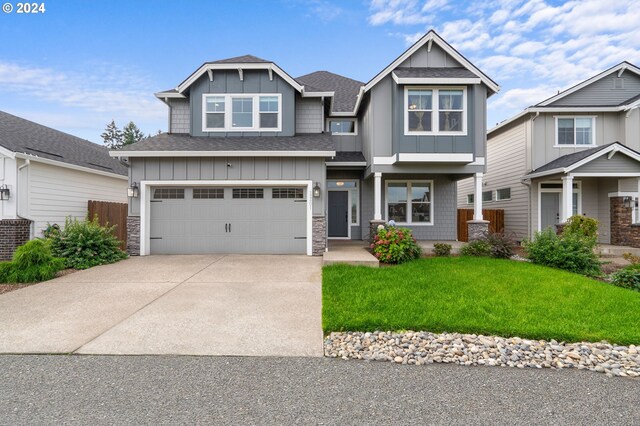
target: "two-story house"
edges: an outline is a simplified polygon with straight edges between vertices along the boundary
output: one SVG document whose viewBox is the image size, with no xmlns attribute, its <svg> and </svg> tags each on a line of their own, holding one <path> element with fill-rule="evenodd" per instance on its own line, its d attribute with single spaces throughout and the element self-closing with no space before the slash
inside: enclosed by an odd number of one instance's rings
<svg viewBox="0 0 640 426">
<path fill-rule="evenodd" d="M 634 226 L 640 221 L 637 205 L 640 181 L 640 111 L 640 69 L 627 62 L 623 62 L 548 99 L 499 124 L 488 132 L 488 160 L 482 195 L 486 208 L 505 209 L 505 231 L 516 234 L 518 239 L 522 239 L 538 231 L 564 223 L 570 216 L 580 214 L 599 220 L 599 242 L 620 245 L 640 246 L 640 227 Z M 471 181 L 460 181 L 457 205 L 462 208 L 472 203 L 476 194 Z"/>
<path fill-rule="evenodd" d="M 416 238 L 423 240 L 456 240 L 456 181 L 474 176 L 478 190 L 482 188 L 486 139 L 486 98 L 499 91 L 499 86 L 431 30 L 366 84 L 322 70 L 294 78 L 273 62 L 248 55 L 205 63 L 175 88 L 155 95 L 169 106 L 169 131 L 110 154 L 127 160 L 130 168 L 129 249 L 132 254 L 191 253 L 299 253 L 318 256 L 327 248 L 327 239 L 368 239 L 371 229 L 389 219 L 412 229 Z M 480 195 L 471 228 L 484 229 Z"/>
</svg>

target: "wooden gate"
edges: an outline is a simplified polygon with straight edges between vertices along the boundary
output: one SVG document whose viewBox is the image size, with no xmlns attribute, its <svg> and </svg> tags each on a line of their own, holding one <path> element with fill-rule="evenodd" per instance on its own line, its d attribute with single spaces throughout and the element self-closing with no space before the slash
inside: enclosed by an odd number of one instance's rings
<svg viewBox="0 0 640 426">
<path fill-rule="evenodd" d="M 483 209 L 483 219 L 489 221 L 489 232 L 504 232 L 504 210 L 500 209 Z M 472 220 L 473 218 L 473 209 L 458 209 L 457 220 L 457 229 L 458 241 L 468 241 L 468 232 L 467 221 Z"/>
<path fill-rule="evenodd" d="M 127 232 L 128 203 L 122 203 L 88 200 L 88 216 L 91 221 L 96 215 L 101 226 L 115 226 L 113 233 L 121 242 L 120 246 L 122 250 L 126 250 Z"/>
</svg>

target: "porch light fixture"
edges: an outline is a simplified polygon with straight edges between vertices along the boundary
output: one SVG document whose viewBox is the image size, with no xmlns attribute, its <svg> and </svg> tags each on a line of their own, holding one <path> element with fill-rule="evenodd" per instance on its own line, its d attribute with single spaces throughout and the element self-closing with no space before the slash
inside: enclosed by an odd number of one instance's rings
<svg viewBox="0 0 640 426">
<path fill-rule="evenodd" d="M 5 201 L 9 199 L 10 195 L 10 190 L 7 186 L 6 184 L 1 186 L 0 187 L 0 201 Z"/>
<path fill-rule="evenodd" d="M 313 188 L 313 197 L 316 198 L 320 197 L 321 190 L 319 185 L 317 182 Z"/>
<path fill-rule="evenodd" d="M 630 208 L 634 207 L 634 202 L 633 197 L 629 196 L 624 196 L 623 199 L 623 206 L 626 208 Z"/>
<path fill-rule="evenodd" d="M 131 186 L 129 186 L 127 190 L 128 194 L 128 197 L 133 198 L 138 198 L 139 194 L 139 188 L 136 182 L 133 182 Z"/>
<path fill-rule="evenodd" d="M 344 182 L 342 181 L 337 181 L 336 184 L 336 186 L 340 187 L 344 186 Z"/>
</svg>

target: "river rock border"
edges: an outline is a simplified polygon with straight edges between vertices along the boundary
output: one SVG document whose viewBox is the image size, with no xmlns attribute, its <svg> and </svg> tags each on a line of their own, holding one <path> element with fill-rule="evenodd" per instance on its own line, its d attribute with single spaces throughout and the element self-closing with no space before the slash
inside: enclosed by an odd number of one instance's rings
<svg viewBox="0 0 640 426">
<path fill-rule="evenodd" d="M 412 365 L 421 365 L 435 363 L 447 363 L 465 365 L 507 366 L 521 368 L 550 368 L 554 369 L 571 368 L 584 369 L 604 373 L 609 376 L 640 377 L 640 347 L 612 345 L 606 342 L 594 343 L 585 342 L 573 343 L 527 339 L 452 333 L 408 332 L 400 333 L 375 331 L 377 332 L 334 332 L 325 338 L 324 345 L 325 357 L 389 362 Z"/>
</svg>

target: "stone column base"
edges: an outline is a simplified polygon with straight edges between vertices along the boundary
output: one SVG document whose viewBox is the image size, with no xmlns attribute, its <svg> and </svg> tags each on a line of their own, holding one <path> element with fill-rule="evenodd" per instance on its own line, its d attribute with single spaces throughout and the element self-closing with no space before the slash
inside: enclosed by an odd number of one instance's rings
<svg viewBox="0 0 640 426">
<path fill-rule="evenodd" d="M 314 216 L 312 219 L 312 256 L 322 256 L 326 249 L 326 218 L 323 216 Z"/>
<path fill-rule="evenodd" d="M 490 222 L 485 220 L 471 220 L 467 221 L 468 233 L 468 241 L 478 240 L 484 238 L 488 234 L 489 230 L 489 226 Z"/>
<path fill-rule="evenodd" d="M 377 234 L 378 230 L 378 226 L 387 224 L 384 220 L 374 220 L 376 219 L 369 221 L 369 240 L 370 244 L 372 244 L 375 236 Z"/>
<path fill-rule="evenodd" d="M 31 221 L 24 219 L 5 219 L 0 221 L 0 260 L 11 260 L 14 253 L 17 248 L 30 240 L 31 225 Z"/>
<path fill-rule="evenodd" d="M 127 216 L 127 237 L 126 252 L 131 256 L 140 256 L 140 216 Z"/>
</svg>

